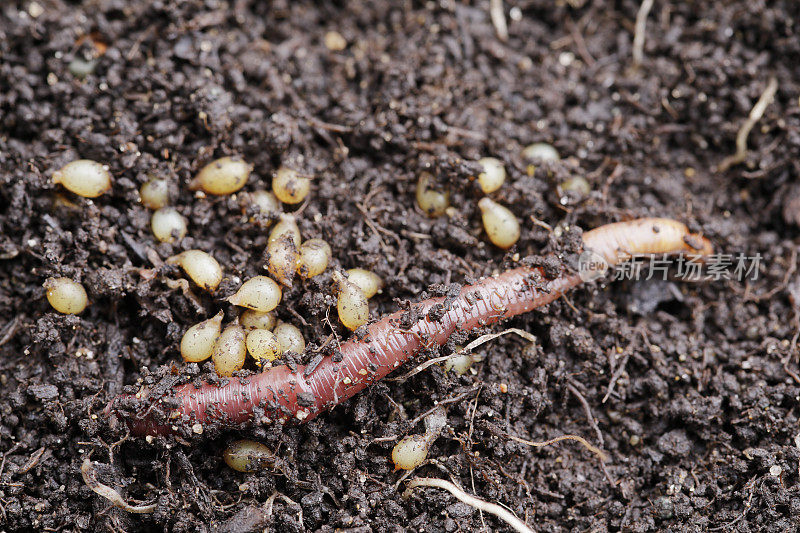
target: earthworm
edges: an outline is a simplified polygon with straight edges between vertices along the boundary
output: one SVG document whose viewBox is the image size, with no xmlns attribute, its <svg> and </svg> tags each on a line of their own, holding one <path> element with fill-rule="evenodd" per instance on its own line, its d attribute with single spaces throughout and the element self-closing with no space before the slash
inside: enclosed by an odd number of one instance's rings
<svg viewBox="0 0 800 533">
<path fill-rule="evenodd" d="M 223 385 L 204 382 L 200 384 L 188 383 L 176 387 L 167 395 L 154 394 L 151 399 L 145 389 L 134 395 L 122 395 L 115 398 L 106 409 L 106 415 L 115 412 L 124 419 L 133 435 L 151 435 L 187 432 L 190 427 L 197 433 L 214 426 L 236 427 L 249 421 L 290 423 L 308 421 L 380 380 L 425 348 L 444 345 L 453 333 L 470 331 L 548 304 L 585 281 L 578 272 L 566 272 L 548 281 L 542 268 L 522 266 L 478 281 L 461 289 L 457 296 L 429 298 L 366 326 L 366 335 L 356 334 L 333 353 L 314 363 L 314 368 L 298 365 L 281 365 L 252 376 L 231 378 Z M 701 235 L 690 233 L 685 225 L 674 220 L 661 218 L 644 218 L 605 225 L 583 234 L 584 247 L 613 266 L 634 255 L 684 252 L 696 256 L 711 255 L 711 242 Z"/>
</svg>

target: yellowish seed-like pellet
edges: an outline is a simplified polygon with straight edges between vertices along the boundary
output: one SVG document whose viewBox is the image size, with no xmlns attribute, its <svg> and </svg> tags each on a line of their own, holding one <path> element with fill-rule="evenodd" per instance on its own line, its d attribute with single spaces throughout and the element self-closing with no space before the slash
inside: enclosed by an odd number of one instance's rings
<svg viewBox="0 0 800 533">
<path fill-rule="evenodd" d="M 277 358 L 281 351 L 280 345 L 274 333 L 265 329 L 254 329 L 247 334 L 246 341 L 247 350 L 259 366 L 272 361 Z"/>
<path fill-rule="evenodd" d="M 475 361 L 475 359 L 472 354 L 462 354 L 445 360 L 442 364 L 446 372 L 452 370 L 452 371 L 459 375 L 463 375 L 467 373 L 472 365 Z"/>
<path fill-rule="evenodd" d="M 226 300 L 234 305 L 251 309 L 262 312 L 268 312 L 274 310 L 280 302 L 282 294 L 280 286 L 272 279 L 266 276 L 255 276 L 242 284 L 238 291 Z"/>
<path fill-rule="evenodd" d="M 68 190 L 80 196 L 91 198 L 98 197 L 111 189 L 111 174 L 107 166 L 92 160 L 84 159 L 69 162 L 64 166 L 53 174 L 52 179 L 54 183 L 59 183 Z"/>
<path fill-rule="evenodd" d="M 505 181 L 506 177 L 506 171 L 502 161 L 492 157 L 486 157 L 477 161 L 482 166 L 484 171 L 478 175 L 478 182 L 481 189 L 486 195 L 499 189 Z"/>
<path fill-rule="evenodd" d="M 248 193 L 242 194 L 241 205 L 244 210 L 249 206 L 254 206 L 261 216 L 260 220 L 266 222 L 270 222 L 273 217 L 277 217 L 282 211 L 281 205 L 277 198 L 272 192 L 261 189 Z"/>
<path fill-rule="evenodd" d="M 187 221 L 174 207 L 161 207 L 154 212 L 151 218 L 151 228 L 155 237 L 162 242 L 172 243 L 181 239 L 187 234 Z"/>
<path fill-rule="evenodd" d="M 222 157 L 206 165 L 189 184 L 189 188 L 193 190 L 201 190 L 207 193 L 217 195 L 228 195 L 240 190 L 246 183 L 252 170 L 252 165 L 237 157 Z"/>
<path fill-rule="evenodd" d="M 157 178 L 153 178 L 142 185 L 140 189 L 140 198 L 144 206 L 150 209 L 156 210 L 166 206 L 169 202 L 169 185 L 167 180 Z"/>
<path fill-rule="evenodd" d="M 267 242 L 272 242 L 278 240 L 284 235 L 289 235 L 292 239 L 296 247 L 300 248 L 301 242 L 301 237 L 299 229 L 294 216 L 290 214 L 281 214 L 278 221 L 271 231 Z"/>
<path fill-rule="evenodd" d="M 305 278 L 310 278 L 319 275 L 327 268 L 332 256 L 332 251 L 327 242 L 321 239 L 310 239 L 302 244 L 299 251 L 299 256 L 297 260 L 297 271 L 299 275 Z"/>
<path fill-rule="evenodd" d="M 381 290 L 384 285 L 383 280 L 375 273 L 365 269 L 357 268 L 346 270 L 346 274 L 349 281 L 359 287 L 362 291 L 367 299 L 372 297 Z"/>
<path fill-rule="evenodd" d="M 180 345 L 180 352 L 185 362 L 201 362 L 206 360 L 212 356 L 216 344 L 221 334 L 221 327 L 224 314 L 220 312 L 215 316 L 190 327 L 183 336 Z"/>
<path fill-rule="evenodd" d="M 88 304 L 88 299 L 87 294 L 83 286 L 79 283 L 64 277 L 48 278 L 43 285 L 46 290 L 46 296 L 49 303 L 57 312 L 65 314 L 78 314 L 85 310 Z"/>
<path fill-rule="evenodd" d="M 533 176 L 535 172 L 535 162 L 552 161 L 558 161 L 560 157 L 557 151 L 552 145 L 545 143 L 534 143 L 527 146 L 522 150 L 521 154 L 524 160 L 528 162 L 527 171 L 528 175 Z"/>
<path fill-rule="evenodd" d="M 588 181 L 583 176 L 574 176 L 563 181 L 559 186 L 562 193 L 573 193 L 581 197 L 588 196 L 591 191 L 591 187 Z"/>
<path fill-rule="evenodd" d="M 332 276 L 333 281 L 337 284 L 338 293 L 337 302 L 337 309 L 340 320 L 345 327 L 351 330 L 354 330 L 367 323 L 369 316 L 369 308 L 366 296 L 361 289 L 338 272 L 334 272 Z"/>
<path fill-rule="evenodd" d="M 201 250 L 188 250 L 174 256 L 170 257 L 166 260 L 168 264 L 180 266 L 192 280 L 198 286 L 210 292 L 216 290 L 222 279 L 222 270 L 218 262 L 209 254 Z"/>
<path fill-rule="evenodd" d="M 271 330 L 276 326 L 277 320 L 273 312 L 261 312 L 250 309 L 246 309 L 239 317 L 239 323 L 247 330 L 262 329 Z"/>
<path fill-rule="evenodd" d="M 306 343 L 301 331 L 295 326 L 291 324 L 279 321 L 273 332 L 280 346 L 280 353 L 289 352 L 289 351 L 300 354 L 305 350 Z"/>
<path fill-rule="evenodd" d="M 484 197 L 479 201 L 478 205 L 482 213 L 483 224 L 489 238 L 493 244 L 503 249 L 507 249 L 514 245 L 518 240 L 520 236 L 520 226 L 519 222 L 512 212 L 505 207 L 495 202 L 488 198 Z"/>
<path fill-rule="evenodd" d="M 230 444 L 223 452 L 223 461 L 231 468 L 240 472 L 252 472 L 272 468 L 277 461 L 277 457 L 271 449 L 260 443 L 250 440 L 239 440 Z"/>
<path fill-rule="evenodd" d="M 268 243 L 266 251 L 267 266 L 267 270 L 273 278 L 286 287 L 291 287 L 299 254 L 298 250 L 291 235 L 283 234 L 280 238 Z"/>
<path fill-rule="evenodd" d="M 418 435 L 409 435 L 400 440 L 394 447 L 392 451 L 391 457 L 396 469 L 411 470 L 422 464 L 427 457 L 429 445 L 424 436 Z"/>
<path fill-rule="evenodd" d="M 242 369 L 244 365 L 246 356 L 246 337 L 244 329 L 239 324 L 233 324 L 226 327 L 220 335 L 215 346 L 212 357 L 216 371 L 219 376 L 228 377 L 237 371 Z"/>
<path fill-rule="evenodd" d="M 430 186 L 433 180 L 433 176 L 427 172 L 421 172 L 419 178 L 416 193 L 416 199 L 419 207 L 430 217 L 437 217 L 444 214 L 449 206 L 449 192 L 443 192 L 432 189 Z"/>
<path fill-rule="evenodd" d="M 272 188 L 275 195 L 280 201 L 289 204 L 296 204 L 302 202 L 307 196 L 310 191 L 311 185 L 311 180 L 306 176 L 301 175 L 295 170 L 285 167 L 280 167 L 277 171 L 272 183 Z"/>
</svg>

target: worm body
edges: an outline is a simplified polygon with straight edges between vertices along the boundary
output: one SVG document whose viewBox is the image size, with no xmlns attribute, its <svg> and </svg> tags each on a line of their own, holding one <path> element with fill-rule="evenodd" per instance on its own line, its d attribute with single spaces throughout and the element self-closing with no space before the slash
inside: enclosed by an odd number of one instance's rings
<svg viewBox="0 0 800 533">
<path fill-rule="evenodd" d="M 427 299 L 411 306 L 410 310 L 395 312 L 368 326 L 366 336 L 349 340 L 341 345 L 337 353 L 326 356 L 313 367 L 283 365 L 246 378 L 231 378 L 225 386 L 185 384 L 175 388 L 170 402 L 174 409 L 159 418 L 151 402 L 164 402 L 159 398 L 152 398 L 145 414 L 124 416 L 133 435 L 172 433 L 195 424 L 235 426 L 247 422 L 305 422 L 351 397 L 387 375 L 425 348 L 442 346 L 454 332 L 473 330 L 548 304 L 584 281 L 577 273 L 567 273 L 548 281 L 540 268 L 520 267 L 463 287 L 457 296 Z M 585 247 L 600 255 L 612 266 L 632 255 L 687 252 L 697 255 L 709 255 L 712 249 L 710 242 L 703 237 L 689 232 L 685 225 L 670 219 L 647 218 L 607 225 L 585 233 L 583 237 Z M 132 397 L 123 395 L 113 401 L 105 411 L 115 410 Z"/>
</svg>

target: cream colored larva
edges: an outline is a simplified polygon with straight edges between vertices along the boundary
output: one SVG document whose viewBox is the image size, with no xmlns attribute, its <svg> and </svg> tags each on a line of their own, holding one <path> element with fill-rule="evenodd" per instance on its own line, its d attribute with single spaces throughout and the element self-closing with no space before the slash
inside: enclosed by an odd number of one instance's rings
<svg viewBox="0 0 800 533">
<path fill-rule="evenodd" d="M 273 332 L 279 344 L 280 349 L 280 353 L 288 352 L 292 352 L 300 354 L 305 350 L 306 343 L 301 331 L 295 326 L 291 324 L 279 321 Z"/>
<path fill-rule="evenodd" d="M 483 171 L 478 176 L 478 183 L 483 193 L 488 194 L 497 191 L 504 184 L 506 177 L 506 171 L 502 161 L 492 157 L 486 157 L 477 161 L 483 167 Z"/>
<path fill-rule="evenodd" d="M 419 435 L 409 435 L 400 440 L 394 447 L 392 451 L 391 457 L 396 469 L 411 470 L 422 464 L 426 460 L 430 446 L 435 442 L 447 423 L 446 413 L 441 406 L 425 418 L 425 434 Z"/>
<path fill-rule="evenodd" d="M 187 221 L 174 207 L 161 207 L 154 212 L 151 218 L 151 228 L 155 237 L 161 242 L 172 243 L 180 240 L 184 238 L 187 232 Z"/>
<path fill-rule="evenodd" d="M 349 281 L 359 287 L 362 291 L 367 299 L 371 298 L 383 288 L 384 282 L 378 275 L 371 271 L 360 268 L 353 268 L 346 271 L 346 274 Z"/>
<path fill-rule="evenodd" d="M 418 206 L 430 217 L 437 217 L 444 214 L 449 206 L 449 193 L 436 190 L 430 187 L 434 177 L 428 172 L 422 172 L 419 177 L 416 192 L 416 198 Z"/>
<path fill-rule="evenodd" d="M 84 311 L 88 304 L 88 299 L 86 291 L 81 284 L 65 277 L 58 277 L 56 278 L 48 278 L 43 285 L 46 290 L 46 297 L 51 306 L 58 312 L 64 314 L 78 314 Z"/>
<path fill-rule="evenodd" d="M 311 181 L 309 177 L 301 175 L 295 170 L 285 167 L 279 167 L 272 182 L 272 188 L 275 195 L 280 201 L 289 204 L 296 204 L 301 202 L 306 198 L 310 191 Z"/>
<path fill-rule="evenodd" d="M 167 180 L 154 177 L 142 185 L 139 192 L 142 204 L 146 207 L 154 210 L 162 208 L 168 205 L 169 201 L 169 185 Z"/>
<path fill-rule="evenodd" d="M 229 195 L 241 189 L 247 182 L 253 167 L 239 157 L 222 157 L 206 165 L 189 184 L 189 188 L 193 190 L 201 190 L 212 195 Z"/>
<path fill-rule="evenodd" d="M 218 262 L 209 254 L 201 250 L 188 250 L 174 256 L 170 257 L 166 260 L 168 264 L 180 266 L 192 280 L 196 284 L 200 287 L 210 292 L 215 291 L 219 285 L 222 279 L 222 269 Z"/>
<path fill-rule="evenodd" d="M 514 245 L 518 240 L 520 236 L 520 226 L 519 222 L 512 212 L 505 207 L 493 201 L 486 196 L 479 201 L 478 205 L 482 213 L 483 224 L 489 238 L 493 244 L 503 249 L 507 249 Z"/>
<path fill-rule="evenodd" d="M 219 376 L 228 377 L 237 371 L 242 369 L 244 365 L 246 357 L 246 337 L 244 329 L 239 324 L 233 324 L 226 327 L 220 335 L 215 346 L 212 356 L 216 371 Z"/>
<path fill-rule="evenodd" d="M 76 194 L 84 197 L 93 198 L 100 196 L 111 189 L 111 174 L 107 165 L 104 165 L 95 161 L 86 159 L 72 161 L 53 173 L 52 179 L 54 183 L 60 184 L 70 191 Z"/>
<path fill-rule="evenodd" d="M 369 316 L 369 308 L 366 296 L 362 290 L 356 285 L 343 276 L 340 272 L 337 271 L 332 273 L 332 278 L 337 287 L 337 309 L 340 320 L 345 327 L 351 330 L 354 330 L 368 322 Z"/>
<path fill-rule="evenodd" d="M 275 309 L 280 302 L 282 294 L 280 286 L 275 281 L 268 277 L 264 276 L 255 276 L 242 284 L 238 291 L 226 300 L 234 305 L 247 308 L 266 313 Z"/>
<path fill-rule="evenodd" d="M 327 242 L 321 239 L 311 239 L 304 242 L 300 248 L 296 264 L 297 271 L 300 276 L 304 278 L 311 278 L 320 274 L 325 271 L 332 257 L 332 251 Z"/>
<path fill-rule="evenodd" d="M 213 355 L 215 346 L 220 336 L 223 317 L 223 312 L 219 312 L 216 316 L 201 322 L 190 327 L 183 336 L 180 345 L 180 353 L 185 362 L 201 362 L 206 360 Z"/>
</svg>

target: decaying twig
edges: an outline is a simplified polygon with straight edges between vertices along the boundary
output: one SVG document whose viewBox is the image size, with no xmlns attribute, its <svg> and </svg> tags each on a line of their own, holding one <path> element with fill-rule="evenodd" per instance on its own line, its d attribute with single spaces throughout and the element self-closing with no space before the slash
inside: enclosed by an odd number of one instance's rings
<svg viewBox="0 0 800 533">
<path fill-rule="evenodd" d="M 109 486 L 101 483 L 97 479 L 97 474 L 94 466 L 91 460 L 86 458 L 81 466 L 81 470 L 84 481 L 90 489 L 100 496 L 107 499 L 116 507 L 128 512 L 140 514 L 151 513 L 157 508 L 155 503 L 145 505 L 133 506 L 124 501 L 121 495 L 116 490 Z"/>
</svg>

